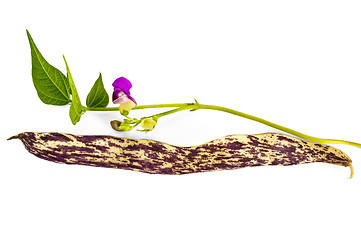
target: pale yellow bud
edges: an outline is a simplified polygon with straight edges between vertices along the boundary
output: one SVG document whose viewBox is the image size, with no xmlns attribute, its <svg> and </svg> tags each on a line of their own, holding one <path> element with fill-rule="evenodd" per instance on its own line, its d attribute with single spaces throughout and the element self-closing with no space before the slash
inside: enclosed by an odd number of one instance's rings
<svg viewBox="0 0 361 240">
<path fill-rule="evenodd" d="M 155 126 L 158 123 L 152 118 L 145 118 L 141 120 L 141 125 L 143 128 L 144 129 L 149 131 L 153 130 Z"/>
<path fill-rule="evenodd" d="M 131 100 L 128 101 L 124 103 L 120 104 L 119 109 L 121 114 L 124 115 L 128 115 L 131 109 L 135 107 L 137 105 Z"/>
</svg>

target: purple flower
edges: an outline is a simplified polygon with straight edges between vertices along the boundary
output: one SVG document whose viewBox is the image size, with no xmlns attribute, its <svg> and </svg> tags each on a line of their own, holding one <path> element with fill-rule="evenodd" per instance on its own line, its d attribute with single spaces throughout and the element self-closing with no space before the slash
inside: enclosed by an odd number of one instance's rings
<svg viewBox="0 0 361 240">
<path fill-rule="evenodd" d="M 136 106 L 137 104 L 134 98 L 132 98 L 129 91 L 132 86 L 131 82 L 127 79 L 123 77 L 120 77 L 114 81 L 112 85 L 113 85 L 114 89 L 112 99 L 114 104 L 119 104 L 119 109 L 121 114 L 125 116 L 127 116 L 128 115 L 130 110 Z"/>
<path fill-rule="evenodd" d="M 127 79 L 123 77 L 120 77 L 115 80 L 112 85 L 114 88 L 114 90 L 112 98 L 114 104 L 122 104 L 126 103 L 130 101 L 134 102 L 135 106 L 137 104 L 134 98 L 132 98 L 129 91 L 132 86 L 131 82 Z"/>
</svg>

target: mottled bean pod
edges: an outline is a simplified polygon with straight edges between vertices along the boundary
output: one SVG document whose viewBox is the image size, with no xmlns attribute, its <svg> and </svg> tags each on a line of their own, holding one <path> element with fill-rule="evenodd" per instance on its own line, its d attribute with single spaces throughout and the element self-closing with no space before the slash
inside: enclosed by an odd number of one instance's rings
<svg viewBox="0 0 361 240">
<path fill-rule="evenodd" d="M 255 166 L 280 165 L 284 166 L 316 162 L 328 163 L 351 167 L 351 177 L 353 172 L 351 159 L 345 153 L 331 146 L 305 141 L 281 133 L 270 133 L 251 135 L 232 135 L 220 138 L 198 146 L 185 147 L 175 146 L 153 140 L 121 138 L 117 137 L 96 135 L 76 135 L 51 132 L 47 133 L 23 132 L 8 139 L 20 139 L 28 151 L 40 158 L 57 163 L 75 164 L 102 167 L 124 169 L 155 174 L 184 174 L 213 171 L 235 169 Z"/>
</svg>

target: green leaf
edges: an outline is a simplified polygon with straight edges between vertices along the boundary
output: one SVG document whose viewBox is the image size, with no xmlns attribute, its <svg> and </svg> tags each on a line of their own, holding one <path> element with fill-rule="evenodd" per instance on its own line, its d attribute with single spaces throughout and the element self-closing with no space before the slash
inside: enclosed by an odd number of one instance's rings
<svg viewBox="0 0 361 240">
<path fill-rule="evenodd" d="M 101 74 L 99 74 L 99 76 L 92 88 L 87 97 L 86 102 L 87 107 L 97 108 L 98 107 L 105 107 L 108 105 L 109 101 L 109 96 L 106 91 L 104 87 Z"/>
<path fill-rule="evenodd" d="M 70 101 L 70 92 L 71 94 L 69 83 L 65 75 L 59 70 L 48 63 L 44 58 L 36 46 L 28 30 L 26 30 L 31 50 L 32 64 L 32 73 L 33 83 L 36 89 L 38 95 L 42 102 L 46 104 L 57 105 L 67 105 Z"/>
<path fill-rule="evenodd" d="M 65 56 L 63 56 L 66 65 L 67 75 L 67 76 L 72 94 L 72 98 L 70 108 L 69 115 L 73 124 L 75 125 L 80 120 L 81 116 L 86 110 L 87 109 L 83 106 L 82 105 L 78 94 L 73 80 L 72 76 L 65 58 Z"/>
</svg>

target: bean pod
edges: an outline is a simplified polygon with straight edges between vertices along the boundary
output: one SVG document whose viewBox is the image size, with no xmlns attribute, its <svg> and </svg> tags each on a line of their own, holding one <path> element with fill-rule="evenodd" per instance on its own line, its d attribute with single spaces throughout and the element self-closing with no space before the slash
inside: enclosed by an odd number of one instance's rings
<svg viewBox="0 0 361 240">
<path fill-rule="evenodd" d="M 340 150 L 330 146 L 302 140 L 281 133 L 268 133 L 252 135 L 233 135 L 222 137 L 198 146 L 185 147 L 175 146 L 154 140 L 121 138 L 112 136 L 90 135 L 76 135 L 52 132 L 24 132 L 8 139 L 20 139 L 28 151 L 38 157 L 52 162 L 131 170 L 154 174 L 168 174 L 172 175 L 224 170 L 235 169 L 247 167 L 272 165 L 283 166 L 317 162 L 329 163 L 344 166 L 351 168 L 351 178 L 353 173 L 352 162 L 350 158 Z"/>
</svg>

